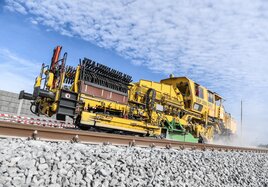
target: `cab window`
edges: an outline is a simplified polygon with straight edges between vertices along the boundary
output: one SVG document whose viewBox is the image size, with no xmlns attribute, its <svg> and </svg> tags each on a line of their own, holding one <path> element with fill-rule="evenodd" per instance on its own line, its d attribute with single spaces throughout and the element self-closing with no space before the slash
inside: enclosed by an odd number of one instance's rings
<svg viewBox="0 0 268 187">
<path fill-rule="evenodd" d="M 184 102 L 185 108 L 190 108 L 191 106 L 191 99 L 187 98 L 191 94 L 190 91 L 188 82 L 185 82 L 181 81 L 181 82 L 176 84 L 177 87 L 181 93 L 184 98 Z"/>
<path fill-rule="evenodd" d="M 203 105 L 196 103 L 195 102 L 193 108 L 194 106 L 194 110 L 201 111 L 202 111 L 203 107 Z"/>
<path fill-rule="evenodd" d="M 203 90 L 202 86 L 201 88 L 198 84 L 195 84 L 195 95 L 198 97 L 203 99 L 204 97 Z"/>
<path fill-rule="evenodd" d="M 217 106 L 221 106 L 222 104 L 222 98 L 216 95 L 215 96 L 215 101 Z"/>
<path fill-rule="evenodd" d="M 214 103 L 214 94 L 212 92 L 208 91 L 208 102 L 213 103 Z"/>
<path fill-rule="evenodd" d="M 189 87 L 187 82 L 179 82 L 181 83 L 177 83 L 177 88 L 179 89 L 183 96 L 189 96 L 190 94 L 190 92 Z"/>
</svg>

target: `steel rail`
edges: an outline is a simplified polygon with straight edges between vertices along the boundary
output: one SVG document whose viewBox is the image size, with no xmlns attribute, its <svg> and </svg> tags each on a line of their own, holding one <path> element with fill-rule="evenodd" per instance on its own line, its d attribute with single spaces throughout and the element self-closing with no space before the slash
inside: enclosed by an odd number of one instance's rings
<svg viewBox="0 0 268 187">
<path fill-rule="evenodd" d="M 268 153 L 268 149 L 247 147 L 227 146 L 223 145 L 207 144 L 203 144 L 184 142 L 175 141 L 164 139 L 159 139 L 144 137 L 138 137 L 134 136 L 105 133 L 87 131 L 83 131 L 76 129 L 70 129 L 47 127 L 31 125 L 0 121 L 0 136 L 21 137 L 37 138 L 41 140 L 60 141 L 69 141 L 85 143 L 102 144 L 124 145 L 128 146 L 151 147 L 169 148 L 180 149 L 203 150 L 231 151 L 242 152 Z"/>
</svg>

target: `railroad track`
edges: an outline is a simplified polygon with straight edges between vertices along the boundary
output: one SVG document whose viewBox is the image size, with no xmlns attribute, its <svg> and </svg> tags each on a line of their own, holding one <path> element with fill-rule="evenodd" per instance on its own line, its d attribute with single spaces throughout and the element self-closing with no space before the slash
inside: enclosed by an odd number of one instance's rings
<svg viewBox="0 0 268 187">
<path fill-rule="evenodd" d="M 169 148 L 180 149 L 203 150 L 231 151 L 242 152 L 268 153 L 268 149 L 257 148 L 241 147 L 219 145 L 209 144 L 200 144 L 194 143 L 173 141 L 164 139 L 159 139 L 139 137 L 132 136 L 103 133 L 86 131 L 82 131 L 77 129 L 70 129 L 49 127 L 37 126 L 33 125 L 16 123 L 1 121 L 0 124 L 0 136 L 23 137 L 27 138 L 44 140 L 57 141 L 69 141 L 85 143 L 100 144 L 126 145 L 128 146 L 151 147 Z"/>
</svg>

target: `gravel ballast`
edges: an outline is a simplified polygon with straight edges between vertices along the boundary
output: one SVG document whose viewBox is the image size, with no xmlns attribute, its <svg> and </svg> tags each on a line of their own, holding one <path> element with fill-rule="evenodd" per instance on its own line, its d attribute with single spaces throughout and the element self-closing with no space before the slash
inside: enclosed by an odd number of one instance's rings
<svg viewBox="0 0 268 187">
<path fill-rule="evenodd" d="M 89 145 L 76 143 L 58 142 L 30 141 L 9 138 L 7 139 L 0 139 L 0 186 L 49 186 L 53 187 L 62 186 L 126 186 L 268 186 L 268 154 L 260 153 L 250 153 L 207 151 L 198 151 L 167 149 L 128 147 L 118 147 L 110 145 Z"/>
</svg>

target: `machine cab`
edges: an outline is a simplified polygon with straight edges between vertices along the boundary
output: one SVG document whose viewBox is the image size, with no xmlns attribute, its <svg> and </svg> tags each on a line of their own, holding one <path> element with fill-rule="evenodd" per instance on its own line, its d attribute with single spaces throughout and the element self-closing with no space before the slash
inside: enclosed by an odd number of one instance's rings
<svg viewBox="0 0 268 187">
<path fill-rule="evenodd" d="M 191 109 L 193 106 L 193 98 L 194 92 L 193 92 L 191 84 L 190 79 L 189 79 L 185 77 L 170 77 L 170 78 L 162 80 L 161 79 L 161 83 L 163 83 L 167 84 L 172 85 L 175 90 L 178 89 L 180 94 L 182 95 L 184 103 L 185 109 Z"/>
<path fill-rule="evenodd" d="M 170 78 L 162 80 L 161 79 L 161 83 L 170 84 L 168 85 L 173 85 L 174 89 L 178 89 L 183 98 L 184 102 L 185 109 L 188 109 L 194 112 L 201 114 L 206 114 L 211 117 L 223 119 L 224 117 L 224 110 L 222 106 L 222 97 L 217 94 L 218 93 L 213 92 L 202 86 L 196 83 L 190 79 L 186 77 L 170 77 Z"/>
</svg>

